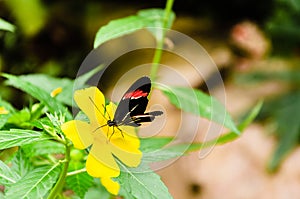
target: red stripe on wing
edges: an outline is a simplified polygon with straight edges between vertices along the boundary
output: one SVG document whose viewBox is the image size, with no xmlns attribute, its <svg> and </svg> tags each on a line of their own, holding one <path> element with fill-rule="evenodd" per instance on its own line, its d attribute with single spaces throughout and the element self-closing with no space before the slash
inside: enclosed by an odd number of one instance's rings
<svg viewBox="0 0 300 199">
<path fill-rule="evenodd" d="M 143 90 L 135 90 L 135 91 L 127 93 L 123 96 L 123 99 L 127 99 L 129 98 L 136 99 L 142 97 L 147 97 L 148 95 L 148 93 L 146 92 L 141 91 Z"/>
</svg>

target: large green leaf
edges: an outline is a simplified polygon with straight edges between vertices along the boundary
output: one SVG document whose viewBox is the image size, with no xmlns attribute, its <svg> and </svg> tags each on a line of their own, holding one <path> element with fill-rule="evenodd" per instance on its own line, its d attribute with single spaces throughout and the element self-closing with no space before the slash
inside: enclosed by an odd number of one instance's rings
<svg viewBox="0 0 300 199">
<path fill-rule="evenodd" d="M 48 93 L 50 93 L 55 89 L 59 87 L 63 88 L 62 89 L 62 92 L 56 97 L 57 101 L 67 105 L 72 106 L 73 91 L 85 87 L 85 84 L 89 79 L 103 68 L 103 65 L 100 66 L 78 77 L 74 80 L 67 78 L 57 78 L 44 74 L 32 74 L 19 76 L 19 78 L 34 85 L 35 86 L 40 88 Z"/>
<path fill-rule="evenodd" d="M 213 121 L 226 127 L 231 130 L 237 134 L 240 134 L 240 132 L 235 125 L 231 117 L 222 104 L 215 99 L 215 98 L 204 93 L 199 90 L 181 87 L 171 87 L 167 88 L 159 87 L 163 92 L 168 98 L 172 104 L 186 112 L 192 113 L 208 119 Z"/>
<path fill-rule="evenodd" d="M 0 18 L 0 30 L 6 30 L 7 31 L 14 32 L 15 28 L 15 26 L 4 20 Z"/>
<path fill-rule="evenodd" d="M 14 129 L 12 129 L 8 131 L 2 130 L 4 131 L 0 131 L 0 150 L 16 146 L 20 146 L 47 139 L 49 139 L 49 137 L 46 137 L 42 132 L 30 130 Z"/>
<path fill-rule="evenodd" d="M 224 134 L 219 137 L 215 138 L 214 139 L 204 143 L 184 143 L 170 144 L 174 138 L 170 137 L 161 137 L 147 138 L 141 139 L 141 146 L 140 148 L 143 152 L 142 164 L 137 168 L 130 168 L 137 172 L 143 171 L 143 168 L 147 170 L 147 166 L 151 163 L 156 162 L 167 160 L 174 158 L 179 157 L 186 153 L 193 151 L 197 151 L 208 147 L 216 145 L 221 145 L 230 142 L 239 137 L 235 132 L 230 132 L 225 134 Z M 262 100 L 255 105 L 238 126 L 239 131 L 243 132 L 243 131 L 256 117 L 261 109 L 262 105 Z"/>
<path fill-rule="evenodd" d="M 80 198 L 84 198 L 85 195 L 88 190 L 93 184 L 93 177 L 92 177 L 85 172 L 84 173 L 80 173 L 70 176 L 69 175 L 66 179 L 66 182 L 70 189 L 72 189 Z M 70 164 L 69 171 L 73 171 L 81 169 L 85 167 L 86 166 L 82 163 L 77 161 L 71 161 Z"/>
<path fill-rule="evenodd" d="M 156 36 L 159 35 L 157 31 L 161 29 L 164 22 L 164 10 L 160 9 L 150 9 L 146 10 L 138 11 L 137 15 L 130 16 L 123 18 L 110 21 L 108 24 L 100 28 L 97 33 L 95 39 L 94 44 L 94 48 L 96 48 L 107 41 L 129 34 L 138 30 L 142 28 L 150 28 L 151 32 Z M 172 13 L 170 18 L 168 21 L 168 27 L 170 27 L 175 17 L 175 13 Z"/>
<path fill-rule="evenodd" d="M 37 168 L 28 173 L 22 178 L 14 184 L 7 189 L 5 193 L 6 198 L 17 199 L 24 198 L 28 199 L 35 198 L 44 198 L 45 196 L 52 187 L 53 185 L 56 181 L 59 175 L 61 168 L 60 170 L 60 165 L 59 163 L 52 166 L 45 166 Z"/>
<path fill-rule="evenodd" d="M 25 176 L 25 175 L 33 169 L 33 167 L 31 163 L 28 158 L 23 151 L 22 149 L 23 148 L 19 149 L 15 156 L 12 160 L 11 164 L 12 164 L 11 170 L 18 174 L 21 177 Z"/>
<path fill-rule="evenodd" d="M 16 181 L 20 179 L 20 176 L 15 172 L 8 167 L 5 163 L 0 160 L 0 184 L 3 185 L 10 186 L 12 184 L 18 182 Z"/>
<path fill-rule="evenodd" d="M 61 143 L 50 140 L 40 140 L 40 141 L 29 144 L 24 145 L 22 148 L 27 155 L 34 156 L 44 155 L 51 154 L 64 154 L 65 152 L 65 146 Z"/>
<path fill-rule="evenodd" d="M 8 79 L 8 84 L 17 88 L 25 92 L 33 97 L 37 99 L 41 102 L 45 104 L 51 113 L 55 113 L 57 110 L 57 112 L 66 113 L 68 118 L 71 118 L 71 115 L 63 105 L 54 98 L 49 93 L 43 89 L 19 77 L 7 74 L 1 74 Z"/>
<path fill-rule="evenodd" d="M 138 199 L 142 198 L 153 199 L 168 199 L 172 198 L 172 197 L 168 191 L 168 189 L 161 180 L 159 175 L 153 172 L 148 171 L 144 173 L 137 173 L 123 165 L 123 164 L 119 162 L 120 168 L 121 166 L 121 171 L 122 171 L 120 175 L 117 179 L 118 181 L 122 186 L 119 194 L 125 198 L 128 199 Z"/>
</svg>

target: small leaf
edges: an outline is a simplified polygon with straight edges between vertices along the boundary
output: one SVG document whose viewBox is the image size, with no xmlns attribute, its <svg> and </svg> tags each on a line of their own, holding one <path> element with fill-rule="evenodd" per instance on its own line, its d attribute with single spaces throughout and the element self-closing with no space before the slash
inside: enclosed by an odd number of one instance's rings
<svg viewBox="0 0 300 199">
<path fill-rule="evenodd" d="M 0 30 L 4 30 L 12 32 L 16 31 L 15 30 L 15 26 L 4 20 L 0 18 Z"/>
<path fill-rule="evenodd" d="M 135 16 L 130 16 L 124 18 L 110 21 L 108 24 L 100 28 L 96 34 L 95 40 L 94 43 L 94 48 L 96 48 L 107 41 L 111 40 L 136 31 L 144 27 L 145 26 L 143 21 L 139 17 Z"/>
<path fill-rule="evenodd" d="M 181 87 L 171 87 L 168 89 L 160 87 L 158 89 L 162 90 L 165 95 L 169 98 L 170 102 L 178 108 L 186 112 L 192 113 L 213 121 L 219 124 L 223 125 L 231 130 L 237 134 L 240 134 L 240 132 L 235 125 L 232 120 L 231 116 L 227 112 L 224 106 L 213 97 L 206 94 L 200 91 L 200 90 Z"/>
<path fill-rule="evenodd" d="M 16 113 L 10 114 L 12 115 L 8 118 L 7 123 L 13 124 L 20 127 L 26 126 L 26 121 L 27 123 L 30 119 L 30 113 L 29 109 L 25 107 L 25 108 L 19 111 L 14 112 Z"/>
<path fill-rule="evenodd" d="M 52 187 L 53 185 L 56 181 L 61 170 L 59 164 L 56 164 L 51 167 L 52 166 L 45 166 L 35 169 L 28 173 L 22 178 L 6 190 L 5 194 L 6 198 L 29 198 L 27 199 L 36 198 L 43 198 Z"/>
<path fill-rule="evenodd" d="M 0 107 L 4 107 L 4 109 L 8 111 L 8 114 L 0 114 L 0 130 L 7 122 L 7 121 L 11 115 L 11 114 L 15 112 L 15 110 L 11 104 L 5 101 L 1 98 L 1 95 L 0 97 Z"/>
<path fill-rule="evenodd" d="M 168 189 L 161 180 L 159 175 L 153 172 L 147 171 L 149 172 L 141 173 L 136 173 L 122 164 L 122 163 L 118 162 L 121 168 L 121 173 L 117 180 L 121 185 L 120 195 L 127 199 L 138 199 L 142 198 L 153 199 L 171 199 L 172 197 L 168 191 Z"/>
<path fill-rule="evenodd" d="M 67 185 L 81 198 L 84 198 L 85 195 L 88 190 L 93 184 L 93 177 L 92 177 L 85 172 L 84 173 L 80 173 L 70 176 L 67 177 L 66 180 Z M 70 164 L 70 171 L 74 171 L 77 170 L 82 169 L 85 165 L 80 162 L 76 161 L 71 161 Z"/>
<path fill-rule="evenodd" d="M 160 9 L 149 9 L 147 10 L 143 10 L 137 13 L 137 15 L 130 16 L 123 18 L 110 21 L 108 24 L 100 28 L 97 33 L 95 39 L 94 44 L 94 48 L 96 48 L 107 41 L 129 34 L 143 28 L 150 28 L 150 30 L 155 30 L 153 31 L 161 30 L 163 24 L 165 19 L 164 18 L 164 10 Z M 172 26 L 171 25 L 175 17 L 174 13 L 173 12 L 168 22 L 168 26 Z M 155 36 L 159 33 L 153 32 Z"/>
<path fill-rule="evenodd" d="M 146 9 L 138 12 L 138 16 L 141 17 L 148 19 L 147 29 L 153 34 L 157 41 L 160 41 L 163 37 L 163 31 L 166 31 L 163 29 L 170 29 L 175 19 L 175 15 L 173 11 L 172 13 L 171 11 L 170 16 L 168 19 L 165 19 L 165 10 L 161 9 Z M 166 24 L 166 27 L 164 27 L 165 20 L 168 20 Z"/>
<path fill-rule="evenodd" d="M 20 176 L 15 172 L 8 167 L 5 163 L 0 160 L 0 183 L 1 185 L 10 186 L 12 184 L 17 182 L 20 178 Z"/>
<path fill-rule="evenodd" d="M 20 146 L 47 139 L 49 139 L 48 137 L 44 136 L 44 134 L 42 132 L 30 130 L 12 129 L 9 131 L 4 131 L 6 130 L 0 131 L 0 150 L 16 146 Z"/>
</svg>

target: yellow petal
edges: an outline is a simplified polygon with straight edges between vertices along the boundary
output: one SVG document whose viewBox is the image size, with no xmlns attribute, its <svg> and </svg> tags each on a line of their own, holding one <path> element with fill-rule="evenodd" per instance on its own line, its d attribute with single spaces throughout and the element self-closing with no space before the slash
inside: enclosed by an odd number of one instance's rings
<svg viewBox="0 0 300 199">
<path fill-rule="evenodd" d="M 125 164 L 130 167 L 136 167 L 140 164 L 142 156 L 142 152 L 139 149 L 140 145 L 140 141 L 135 132 L 135 128 L 130 126 L 119 126 L 117 127 L 109 127 L 109 135 L 113 134 L 110 139 L 109 142 L 111 149 L 110 149 L 113 154 Z M 116 104 L 110 103 L 106 107 L 107 112 L 111 115 L 115 112 L 116 108 Z"/>
<path fill-rule="evenodd" d="M 56 96 L 60 93 L 62 92 L 62 87 L 59 87 L 55 89 L 50 93 L 51 97 L 55 97 Z"/>
<path fill-rule="evenodd" d="M 107 143 L 107 139 L 102 135 L 104 139 L 100 142 L 98 140 L 94 142 L 86 163 L 87 172 L 92 176 L 101 178 L 104 177 L 115 177 L 119 176 L 120 172 L 120 170 L 114 158 L 111 153 L 109 146 Z"/>
<path fill-rule="evenodd" d="M 119 183 L 114 181 L 110 178 L 101 178 L 100 180 L 102 184 L 107 190 L 108 191 L 112 194 L 117 195 L 119 191 L 120 187 Z"/>
<path fill-rule="evenodd" d="M 125 132 L 123 132 L 124 138 L 114 139 L 111 140 L 111 150 L 113 154 L 125 164 L 130 167 L 136 167 L 140 164 L 142 156 L 142 152 L 139 150 L 140 142 L 139 138 L 138 137 L 129 135 Z"/>
<path fill-rule="evenodd" d="M 91 145 L 92 144 L 94 139 L 92 134 L 91 133 L 90 125 L 87 123 L 82 121 L 72 120 L 61 125 L 61 128 L 64 133 L 68 139 L 70 139 L 73 143 L 76 149 L 84 149 Z"/>
<path fill-rule="evenodd" d="M 92 126 L 100 126 L 107 123 L 107 120 L 103 117 L 104 111 L 105 100 L 104 96 L 100 90 L 96 87 L 91 87 L 84 89 L 75 91 L 74 96 L 74 98 L 79 108 L 86 114 L 89 119 Z"/>
</svg>

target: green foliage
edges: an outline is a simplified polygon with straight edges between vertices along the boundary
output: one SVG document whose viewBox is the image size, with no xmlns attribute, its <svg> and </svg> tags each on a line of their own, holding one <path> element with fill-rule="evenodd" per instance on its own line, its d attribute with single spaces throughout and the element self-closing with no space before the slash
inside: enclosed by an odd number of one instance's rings
<svg viewBox="0 0 300 199">
<path fill-rule="evenodd" d="M 17 182 L 10 186 L 5 193 L 6 198 L 16 199 L 25 198 L 43 198 L 52 187 L 53 185 L 56 181 L 60 172 L 60 164 L 56 164 L 52 166 L 47 166 L 39 167 L 27 173 L 24 177 L 20 178 Z"/>
<path fill-rule="evenodd" d="M 62 143 L 50 140 L 38 140 L 40 141 L 29 144 L 24 145 L 22 148 L 26 154 L 30 154 L 30 156 L 38 156 L 50 154 L 64 154 L 65 152 L 65 147 Z"/>
<path fill-rule="evenodd" d="M 272 17 L 268 20 L 266 24 L 266 28 L 272 38 L 273 42 L 273 46 L 275 53 L 285 54 L 289 54 L 294 52 L 294 50 L 298 48 L 300 40 L 300 20 L 299 22 L 300 14 L 300 1 L 282 0 L 275 0 L 275 4 L 273 13 L 274 13 Z"/>
<path fill-rule="evenodd" d="M 166 19 L 164 15 L 164 10 L 160 9 L 148 9 L 146 10 L 142 10 L 137 13 L 137 15 L 130 16 L 123 18 L 110 21 L 106 26 L 102 26 L 98 31 L 95 38 L 94 44 L 94 48 L 96 48 L 107 41 L 132 33 L 143 28 L 147 28 L 153 33 L 156 38 L 161 38 L 162 31 L 164 20 L 168 20 L 167 27 L 165 28 L 170 28 L 175 18 L 175 14 L 173 12 L 170 18 Z"/>
<path fill-rule="evenodd" d="M 271 119 L 277 127 L 275 133 L 279 139 L 278 145 L 274 153 L 273 157 L 269 163 L 268 168 L 271 171 L 276 171 L 280 165 L 280 164 L 291 150 L 295 148 L 299 144 L 300 136 L 300 124 L 299 120 L 300 116 L 300 91 L 297 90 L 267 102 L 263 108 L 259 119 Z"/>
<path fill-rule="evenodd" d="M 10 185 L 17 182 L 20 178 L 20 176 L 15 172 L 8 167 L 4 162 L 0 161 L 0 184 L 7 186 L 11 186 Z"/>
<path fill-rule="evenodd" d="M 237 129 L 230 116 L 227 112 L 223 105 L 211 96 L 207 95 L 199 90 L 195 89 L 191 89 L 182 87 L 171 87 L 167 89 L 165 88 L 160 88 L 163 92 L 168 98 L 172 104 L 186 112 L 192 113 L 211 120 L 228 128 L 237 134 L 240 134 L 239 130 Z"/>
<path fill-rule="evenodd" d="M 169 193 L 167 188 L 163 183 L 160 178 L 156 173 L 152 172 L 137 173 L 126 167 L 123 164 L 119 163 L 121 170 L 122 171 L 120 175 L 117 179 L 121 186 L 120 195 L 127 199 L 137 199 L 141 198 L 158 199 L 162 198 L 165 199 L 172 198 L 172 197 Z"/>
<path fill-rule="evenodd" d="M 19 149 L 16 154 L 14 158 L 12 159 L 11 164 L 12 164 L 11 171 L 15 172 L 21 178 L 23 177 L 33 169 L 33 165 L 28 161 L 28 157 L 27 157 L 22 149 Z"/>
<path fill-rule="evenodd" d="M 102 64 L 101 66 L 97 67 L 94 69 L 78 77 L 74 80 L 67 78 L 57 78 L 44 74 L 34 74 L 24 75 L 18 76 L 22 81 L 30 83 L 30 84 L 39 88 L 45 91 L 49 94 L 55 89 L 60 87 L 62 88 L 62 92 L 56 97 L 57 101 L 67 105 L 72 106 L 72 102 L 73 94 L 74 90 L 80 89 L 86 86 L 85 84 L 88 79 L 89 79 L 103 68 Z"/>
<path fill-rule="evenodd" d="M 0 30 L 4 30 L 12 32 L 16 31 L 15 30 L 15 26 L 4 20 L 0 18 Z"/>
<path fill-rule="evenodd" d="M 85 195 L 89 188 L 92 187 L 93 183 L 93 177 L 92 177 L 85 172 L 81 173 L 79 173 L 74 175 L 68 176 L 66 179 L 67 186 L 75 192 L 80 198 L 84 198 Z M 69 171 L 74 171 L 79 170 L 85 167 L 85 164 L 78 161 L 72 161 L 70 162 Z"/>
<path fill-rule="evenodd" d="M 29 36 L 32 36 L 39 32 L 41 28 L 45 25 L 46 19 L 46 12 L 40 0 L 24 1 L 12 0 L 8 0 L 10 1 L 5 1 L 6 5 L 12 9 L 10 10 L 13 10 L 14 17 L 16 18 L 17 22 L 17 23 L 21 28 L 24 33 Z"/>
<path fill-rule="evenodd" d="M 49 137 L 45 136 L 45 134 L 41 132 L 32 130 L 16 129 L 12 129 L 8 131 L 5 130 L 1 131 L 0 132 L 0 149 L 4 149 L 16 146 L 21 146 L 27 144 L 34 143 L 32 142 L 37 142 L 42 140 L 49 139 Z"/>
</svg>

